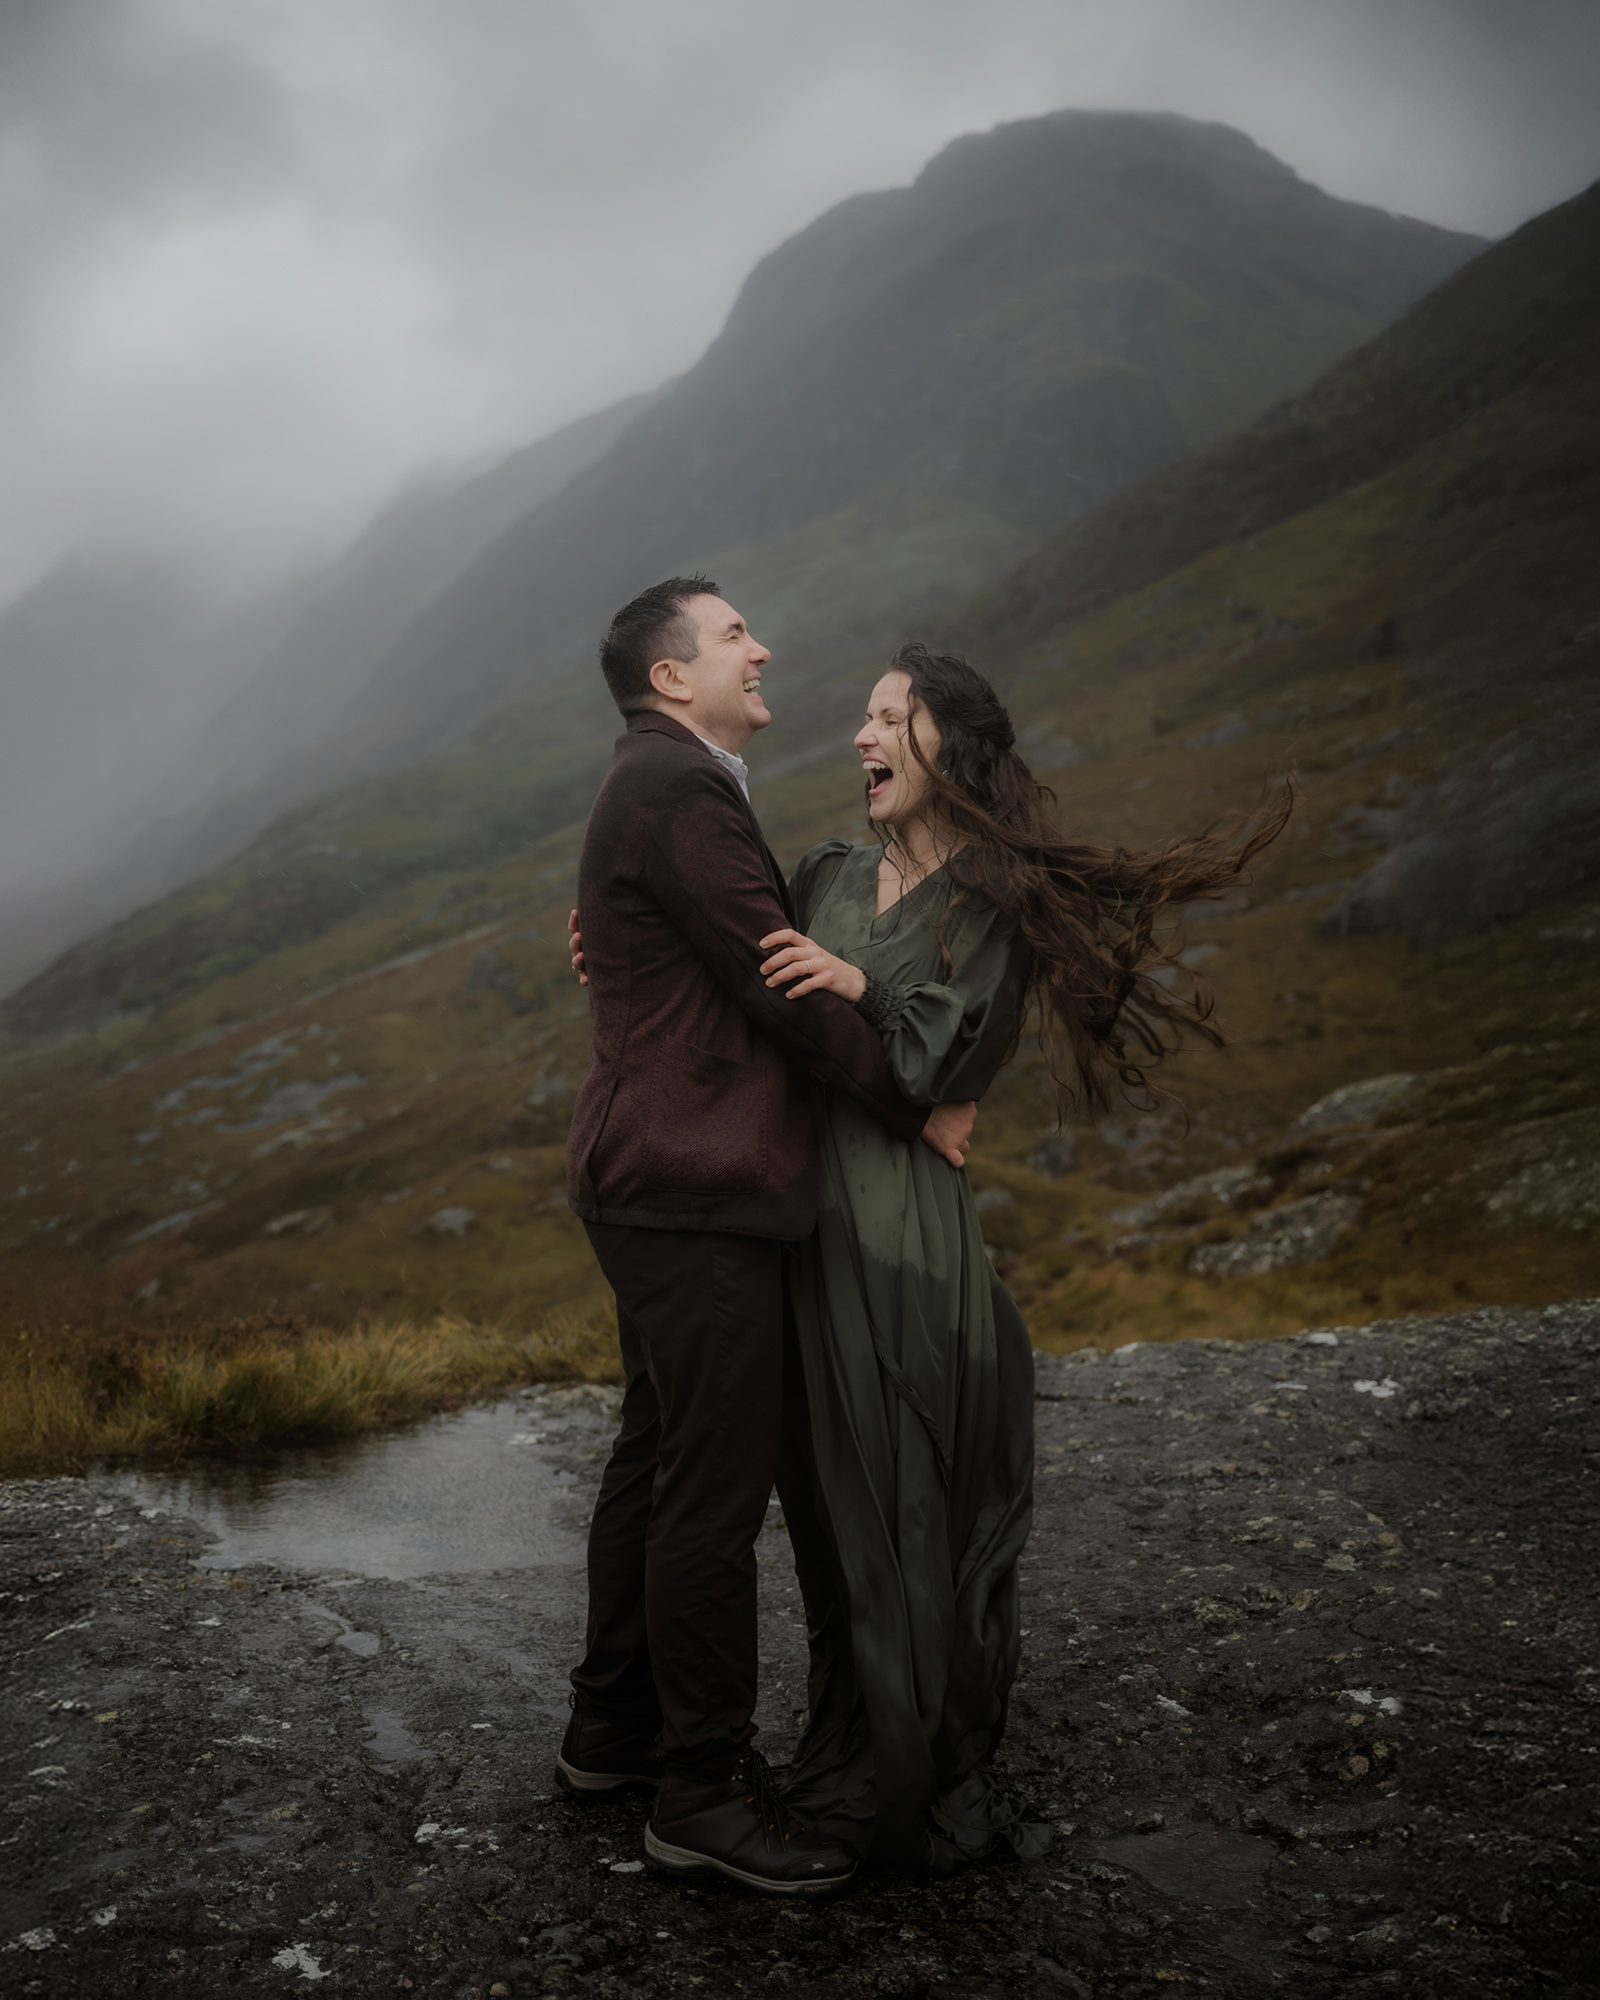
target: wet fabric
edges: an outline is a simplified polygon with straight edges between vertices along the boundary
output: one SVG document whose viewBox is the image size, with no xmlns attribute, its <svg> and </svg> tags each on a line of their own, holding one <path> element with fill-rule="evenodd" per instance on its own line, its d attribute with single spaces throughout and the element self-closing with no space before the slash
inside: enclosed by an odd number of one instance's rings
<svg viewBox="0 0 1600 2000">
<path fill-rule="evenodd" d="M 1024 1822 L 991 1777 L 1020 1649 L 1017 1562 L 1032 1522 L 1032 1350 L 1021 1316 L 986 1257 L 970 1181 L 921 1144 L 895 1138 L 847 1097 L 817 1087 L 813 1097 L 822 1167 L 817 1232 L 787 1251 L 793 1379 L 785 1394 L 785 1502 L 811 1633 L 810 1719 L 787 1780 L 788 1798 L 807 1821 L 871 1857 L 948 1868 L 1006 1842 L 1021 1852 L 1041 1852 L 1046 1830 Z M 986 905 L 953 909 L 943 935 L 954 963 L 944 966 L 937 929 L 952 899 L 947 878 L 935 874 L 881 918 L 874 915 L 879 850 L 830 841 L 807 854 L 793 884 L 800 926 L 807 935 L 896 991 L 883 1039 L 896 1086 L 915 1103 L 982 1098 L 1010 1048 L 1024 996 L 1023 964 Z"/>
</svg>

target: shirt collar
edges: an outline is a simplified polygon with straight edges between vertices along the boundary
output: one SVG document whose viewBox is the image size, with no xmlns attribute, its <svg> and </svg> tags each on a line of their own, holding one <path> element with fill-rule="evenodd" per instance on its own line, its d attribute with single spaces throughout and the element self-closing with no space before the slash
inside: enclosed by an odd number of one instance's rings
<svg viewBox="0 0 1600 2000">
<path fill-rule="evenodd" d="M 733 753 L 729 752 L 689 724 L 685 724 L 719 763 L 733 775 L 748 803 L 749 800 L 748 767 L 743 759 Z"/>
</svg>

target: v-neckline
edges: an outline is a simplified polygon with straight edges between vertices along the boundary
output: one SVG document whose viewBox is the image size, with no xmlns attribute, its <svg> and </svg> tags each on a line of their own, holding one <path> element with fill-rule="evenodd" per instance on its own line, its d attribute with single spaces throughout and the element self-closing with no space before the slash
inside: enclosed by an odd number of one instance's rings
<svg viewBox="0 0 1600 2000">
<path fill-rule="evenodd" d="M 870 919 L 870 924 L 875 925 L 902 907 L 904 903 L 944 870 L 944 863 L 929 871 L 907 888 L 889 905 L 882 911 L 876 910 L 876 870 L 874 874 L 874 909 Z"/>
</svg>

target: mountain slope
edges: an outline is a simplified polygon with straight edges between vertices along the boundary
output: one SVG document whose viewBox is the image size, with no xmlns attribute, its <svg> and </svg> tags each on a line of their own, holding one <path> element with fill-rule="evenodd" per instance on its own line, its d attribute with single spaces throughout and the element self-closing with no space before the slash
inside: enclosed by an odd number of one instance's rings
<svg viewBox="0 0 1600 2000">
<path fill-rule="evenodd" d="M 642 579 L 703 563 L 721 577 L 758 629 L 779 642 L 780 723 L 757 760 L 805 753 L 830 737 L 851 676 L 916 619 L 1007 569 L 1043 535 L 1162 462 L 1222 435 L 1373 331 L 1469 252 L 1470 239 L 1333 200 L 1234 132 L 1170 117 L 1064 113 L 958 142 L 910 187 L 845 202 L 762 262 L 704 359 L 622 429 L 611 450 L 519 520 L 416 616 L 381 662 L 355 644 L 362 691 L 339 712 L 351 672 L 304 696 L 305 747 L 275 769 L 277 789 L 341 767 L 375 774 L 294 812 L 224 870 L 80 948 L 38 995 L 76 993 L 67 1011 L 22 997 L 9 1018 L 65 1026 L 154 1005 L 256 956 L 302 942 L 429 868 L 493 863 L 581 810 L 606 756 L 615 721 L 591 665 L 595 633 Z M 242 775 L 184 852 L 223 851 L 264 795 Z M 384 766 L 445 743 L 423 767 L 384 776 Z"/>
<path fill-rule="evenodd" d="M 250 836 L 280 811 L 320 791 L 344 775 L 330 751 L 329 733 L 351 701 L 359 698 L 414 620 L 518 520 L 553 498 L 608 451 L 655 396 L 638 394 L 576 421 L 474 474 L 420 487 L 392 503 L 337 562 L 304 593 L 307 601 L 283 639 L 196 743 L 192 764 L 204 774 L 211 815 L 194 835 L 193 855 L 203 866 Z"/>
<path fill-rule="evenodd" d="M 1189 459 L 1041 547 L 982 600 L 962 625 L 975 641 L 1016 648 L 1048 626 L 1184 565 L 1210 547 L 1263 530 L 1398 464 L 1467 417 L 1522 391 L 1537 394 L 1552 415 L 1566 396 L 1583 396 L 1592 372 L 1600 277 L 1600 194 L 1595 189 L 1537 218 L 1408 311 L 1382 335 L 1333 368 L 1306 394 L 1289 400 L 1218 449 Z M 1510 460 L 1484 467 L 1441 499 L 1441 509 L 1527 495 L 1535 485 L 1568 483 L 1586 464 L 1579 424 L 1570 461 L 1555 452 L 1542 473 L 1520 472 Z"/>
<path fill-rule="evenodd" d="M 172 851 L 182 831 L 169 816 L 195 795 L 194 773 L 203 768 L 196 749 L 209 717 L 279 644 L 303 608 L 305 578 L 291 578 L 241 614 L 226 612 L 197 595 L 193 579 L 68 559 L 0 613 L 0 991 L 9 990 L 71 944 L 196 872 Z"/>
<path fill-rule="evenodd" d="M 961 140 L 938 156 L 911 187 L 844 202 L 757 266 L 707 355 L 559 500 L 527 516 L 408 636 L 375 686 L 382 710 L 351 716 L 352 748 L 369 760 L 415 756 L 502 700 L 586 657 L 612 608 L 644 580 L 694 561 L 726 573 L 752 616 L 784 616 L 785 655 L 793 671 L 826 663 L 840 646 L 870 654 L 914 614 L 1178 454 L 1223 436 L 1381 326 L 1481 246 L 1470 239 L 1337 201 L 1305 183 L 1239 133 L 1174 117 L 1065 112 Z"/>
<path fill-rule="evenodd" d="M 1600 335 L 1600 186 L 1533 222 L 1459 274 L 1315 387 L 1217 451 L 1177 467 L 1038 552 L 956 622 L 953 638 L 1024 662 L 1059 687 L 1076 629 L 1106 605 L 1166 577 L 1159 600 L 1146 597 L 1140 659 L 1195 650 L 1194 603 L 1215 593 L 1206 558 L 1215 549 L 1249 547 L 1294 519 L 1323 522 L 1334 563 L 1334 524 L 1388 517 L 1380 564 L 1362 591 L 1332 603 L 1279 592 L 1270 612 L 1239 598 L 1231 612 L 1258 698 L 1305 670 L 1347 660 L 1400 661 L 1410 703 L 1433 712 L 1438 743 L 1415 762 L 1427 776 L 1371 812 L 1389 850 L 1328 912 L 1329 926 L 1349 932 L 1399 925 L 1414 934 L 1490 924 L 1600 875 L 1600 705 L 1593 683 L 1600 619 L 1600 387 L 1592 365 Z M 1174 703 L 1170 676 L 1161 726 L 1180 731 L 1208 683 Z M 1279 692 L 1267 706 L 1291 717 L 1302 711 Z"/>
<path fill-rule="evenodd" d="M 343 555 L 319 572 L 298 575 L 226 619 L 198 610 L 170 586 L 139 578 L 101 578 L 68 565 L 0 615 L 0 988 L 16 983 L 72 941 L 227 858 L 278 816 L 339 778 L 340 766 L 327 761 L 330 727 L 420 611 L 513 521 L 554 494 L 609 447 L 651 398 L 638 395 L 580 420 L 480 471 L 434 479 L 394 501 Z"/>
<path fill-rule="evenodd" d="M 1592 1294 L 1600 1280 L 1600 917 L 1594 873 L 1524 883 L 1529 906 L 1488 924 L 1469 906 L 1415 927 L 1359 928 L 1339 916 L 1412 841 L 1457 824 L 1454 788 L 1519 797 L 1540 773 L 1600 769 L 1600 404 L 1582 358 L 1600 345 L 1596 191 L 1500 244 L 1304 400 L 1326 420 L 1264 425 L 1128 495 L 963 615 L 1068 823 L 1099 839 L 1146 846 L 1256 800 L 1264 779 L 1295 764 L 1303 791 L 1292 827 L 1238 895 L 1190 912 L 1184 962 L 1211 982 L 1233 1046 L 1180 1059 L 1166 1079 L 1184 1103 L 1054 1133 L 1039 1067 L 1026 1050 L 983 1106 L 972 1164 L 989 1245 L 1041 1345 L 1282 1332 L 1308 1324 Z M 563 938 L 580 830 L 571 825 L 512 855 L 392 884 L 318 938 L 216 975 L 159 1014 L 56 1049 L 14 1043 L 0 1072 L 0 1110 L 22 1187 L 7 1203 L 0 1290 L 9 1324 L 186 1326 L 254 1312 L 303 1313 L 341 1325 L 362 1314 L 456 1312 L 509 1325 L 603 1312 L 604 1288 L 561 1192 L 561 1140 L 588 1043 L 585 1001 L 566 973 Z M 785 861 L 824 835 L 863 833 L 858 771 L 839 739 L 821 756 L 757 778 L 755 803 Z M 1195 553 L 1141 557 L 1133 588 L 1092 588 L 1063 553 L 1081 545 L 1159 551 L 1181 490 L 1214 510 Z M 1431 378 L 1445 384 L 1444 413 L 1336 475 L 1324 470 L 1347 436 L 1341 381 L 1404 421 Z M 35 1026 L 79 1003 L 64 974 L 32 999 Z M 1271 520 L 1257 504 L 1263 453 L 1278 470 Z"/>
</svg>

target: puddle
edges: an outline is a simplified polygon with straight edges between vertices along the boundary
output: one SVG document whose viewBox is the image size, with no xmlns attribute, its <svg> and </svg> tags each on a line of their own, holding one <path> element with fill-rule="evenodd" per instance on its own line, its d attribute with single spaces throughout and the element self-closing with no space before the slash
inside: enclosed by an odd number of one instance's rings
<svg viewBox="0 0 1600 2000">
<path fill-rule="evenodd" d="M 380 1707 L 370 1707 L 363 1711 L 369 1728 L 365 1748 L 380 1762 L 390 1764 L 402 1762 L 424 1756 L 428 1753 L 410 1734 L 398 1712 Z"/>
<path fill-rule="evenodd" d="M 259 1461 L 186 1466 L 180 1474 L 100 1472 L 95 1483 L 133 1497 L 139 1506 L 190 1515 L 217 1539 L 198 1566 L 231 1570 L 253 1564 L 356 1577 L 389 1579 L 583 1562 L 588 1486 L 551 1463 L 531 1430 L 546 1402 L 525 1396 L 438 1417 L 400 1433 L 292 1450 Z M 609 1435 L 609 1426 L 599 1413 L 589 1422 L 599 1443 Z M 343 1642 L 361 1652 L 365 1636 L 352 1632 Z"/>
<path fill-rule="evenodd" d="M 1092 1850 L 1099 1858 L 1132 1871 L 1166 1895 L 1218 1909 L 1240 1908 L 1249 1900 L 1276 1851 L 1270 1839 L 1200 1826 L 1149 1834 L 1124 1836 L 1094 1843 Z"/>
<path fill-rule="evenodd" d="M 272 1846 L 275 1836 L 272 1832 L 247 1827 L 221 1835 L 221 1845 L 243 1855 L 258 1853 Z M 258 1798 L 226 1799 L 221 1801 L 222 1810 L 237 1819 L 253 1819 L 261 1810 Z"/>
<path fill-rule="evenodd" d="M 129 1848 L 109 1851 L 95 1855 L 89 1864 L 92 1873 L 101 1874 L 130 1868 L 147 1858 L 143 1849 Z"/>
<path fill-rule="evenodd" d="M 312 1602 L 305 1602 L 301 1608 L 310 1616 L 325 1619 L 340 1627 L 334 1636 L 334 1642 L 359 1657 L 372 1658 L 379 1652 L 381 1642 L 378 1634 L 356 1628 L 338 1612 Z"/>
</svg>

